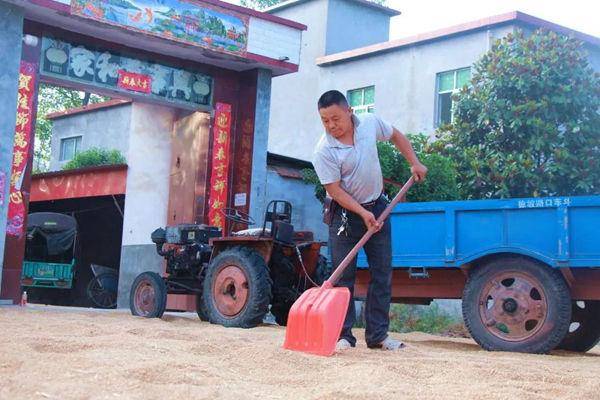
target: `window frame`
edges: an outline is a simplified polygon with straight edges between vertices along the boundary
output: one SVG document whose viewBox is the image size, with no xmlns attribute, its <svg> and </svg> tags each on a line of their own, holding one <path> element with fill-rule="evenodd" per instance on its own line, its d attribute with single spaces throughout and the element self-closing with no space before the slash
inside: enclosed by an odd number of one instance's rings
<svg viewBox="0 0 600 400">
<path fill-rule="evenodd" d="M 369 85 L 371 86 L 366 86 L 358 88 L 347 90 L 346 96 L 350 103 L 350 94 L 353 92 L 361 91 L 361 106 L 354 106 L 350 104 L 350 106 L 355 114 L 370 113 L 374 113 L 375 107 L 375 85 Z M 366 90 L 373 88 L 373 103 L 365 104 L 365 94 Z"/>
<path fill-rule="evenodd" d="M 469 67 L 464 67 L 443 71 L 436 73 L 435 93 L 434 120 L 435 121 L 434 125 L 436 128 L 446 123 L 453 123 L 454 115 L 453 111 L 454 107 L 454 102 L 451 98 L 451 105 L 450 122 L 442 122 L 441 119 L 441 106 L 440 95 L 451 93 L 451 97 L 460 91 L 462 87 L 457 87 L 458 75 L 460 71 L 469 70 L 469 78 L 471 75 L 471 66 L 467 66 Z M 441 77 L 442 75 L 451 72 L 453 73 L 453 89 L 441 91 L 440 89 Z"/>
<path fill-rule="evenodd" d="M 59 162 L 64 162 L 72 160 L 79 152 L 81 146 L 82 140 L 82 135 L 73 136 L 65 137 L 60 139 L 59 150 Z M 64 149 L 65 144 L 70 141 L 74 141 L 74 146 L 73 153 L 71 158 L 65 158 Z"/>
</svg>

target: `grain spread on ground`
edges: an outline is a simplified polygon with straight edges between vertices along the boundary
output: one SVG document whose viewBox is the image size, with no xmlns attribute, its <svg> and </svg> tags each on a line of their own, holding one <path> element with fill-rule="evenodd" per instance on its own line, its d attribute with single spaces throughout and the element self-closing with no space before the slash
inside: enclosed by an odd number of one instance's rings
<svg viewBox="0 0 600 400">
<path fill-rule="evenodd" d="M 0 307 L 0 399 L 261 399 L 370 399 L 458 399 L 600 399 L 600 347 L 584 354 L 556 351 L 549 355 L 538 355 L 486 352 L 470 339 L 448 338 L 419 333 L 392 334 L 407 343 L 407 348 L 397 353 L 366 349 L 363 330 L 356 330 L 359 346 L 332 357 L 322 357 L 282 350 L 285 328 L 274 325 L 266 325 L 251 329 L 226 328 L 201 321 L 191 314 L 168 313 L 161 319 L 146 319 L 132 316 L 124 311 L 101 312 L 51 307 Z"/>
</svg>

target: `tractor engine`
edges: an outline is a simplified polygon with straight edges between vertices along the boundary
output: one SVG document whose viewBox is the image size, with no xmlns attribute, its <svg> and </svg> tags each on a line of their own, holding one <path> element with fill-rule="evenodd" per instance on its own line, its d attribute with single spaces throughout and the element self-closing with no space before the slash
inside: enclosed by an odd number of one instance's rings
<svg viewBox="0 0 600 400">
<path fill-rule="evenodd" d="M 151 235 L 151 239 L 156 245 L 157 253 L 166 259 L 167 263 L 166 272 L 173 277 L 196 277 L 201 271 L 203 266 L 209 262 L 212 250 L 208 240 L 213 237 L 221 237 L 221 232 L 219 228 L 204 225 L 188 224 L 180 224 L 173 226 L 167 226 L 165 229 L 161 228 L 156 229 Z"/>
</svg>

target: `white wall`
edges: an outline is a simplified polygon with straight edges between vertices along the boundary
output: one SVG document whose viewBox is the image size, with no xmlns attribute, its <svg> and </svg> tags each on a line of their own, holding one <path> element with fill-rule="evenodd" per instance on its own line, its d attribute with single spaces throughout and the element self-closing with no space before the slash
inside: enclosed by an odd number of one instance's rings
<svg viewBox="0 0 600 400">
<path fill-rule="evenodd" d="M 173 126 L 175 110 L 168 107 L 141 103 L 133 103 L 132 107 L 127 158 L 128 162 L 127 184 L 124 217 L 122 246 L 145 244 L 151 244 L 150 235 L 153 230 L 166 224 L 167 214 L 169 190 L 169 179 L 171 155 L 171 133 Z"/>
<path fill-rule="evenodd" d="M 131 103 L 77 114 L 53 120 L 51 147 L 50 171 L 60 170 L 69 160 L 59 161 L 60 157 L 60 148 L 61 140 L 65 138 L 80 136 L 82 137 L 80 152 L 89 149 L 93 147 L 107 149 L 114 149 L 118 150 L 125 156 L 128 151 L 128 142 L 127 137 L 130 127 Z"/>
</svg>

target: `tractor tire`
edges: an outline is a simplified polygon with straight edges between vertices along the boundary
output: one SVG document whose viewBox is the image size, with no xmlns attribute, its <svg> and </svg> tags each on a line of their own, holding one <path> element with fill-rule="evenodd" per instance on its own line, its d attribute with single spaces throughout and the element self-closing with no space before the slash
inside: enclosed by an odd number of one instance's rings
<svg viewBox="0 0 600 400">
<path fill-rule="evenodd" d="M 197 294 L 196 297 L 196 311 L 201 321 L 209 321 L 208 313 L 206 308 L 202 294 Z"/>
<path fill-rule="evenodd" d="M 290 258 L 285 256 L 277 247 L 272 253 L 270 265 L 270 275 L 272 282 L 272 303 L 270 311 L 278 325 L 282 326 L 286 326 L 289 311 L 291 306 L 300 294 L 299 290 L 303 290 L 303 288 L 298 288 L 299 280 L 295 269 L 294 262 Z"/>
<path fill-rule="evenodd" d="M 331 275 L 332 273 L 332 266 L 328 262 L 327 258 L 321 255 L 319 255 L 315 272 L 314 282 L 321 286 Z"/>
<path fill-rule="evenodd" d="M 252 328 L 261 323 L 268 311 L 271 300 L 271 280 L 269 276 L 269 271 L 262 256 L 252 248 L 235 247 L 224 251 L 216 256 L 209 264 L 207 273 L 203 283 L 203 299 L 206 307 L 208 319 L 212 323 L 230 327 Z"/>
<path fill-rule="evenodd" d="M 132 315 L 150 318 L 161 318 L 165 311 L 167 299 L 167 287 L 162 277 L 158 274 L 154 272 L 144 272 L 136 277 L 131 288 L 130 295 L 130 308 Z"/>
<path fill-rule="evenodd" d="M 208 314 L 202 293 L 198 293 L 196 296 L 196 311 L 198 316 L 201 321 L 207 322 L 209 321 Z M 199 275 L 200 287 L 203 288 L 203 283 L 206 277 L 206 272 L 207 268 L 203 268 Z"/>
<path fill-rule="evenodd" d="M 294 302 L 295 301 L 286 301 L 282 302 L 279 302 L 272 305 L 270 310 L 274 317 L 277 324 L 281 326 L 287 326 L 287 323 L 289 312 Z"/>
<path fill-rule="evenodd" d="M 294 290 L 294 296 L 289 295 L 289 294 L 280 300 L 277 299 L 278 296 L 274 296 L 274 300 L 270 310 L 279 326 L 286 326 L 289 312 L 294 302 L 299 298 L 303 291 L 314 286 L 307 280 L 307 287 L 301 287 L 296 290 L 292 288 L 288 288 L 288 292 Z M 318 285 L 322 285 L 324 281 L 328 279 L 332 272 L 331 267 L 328 263 L 326 257 L 319 255 L 319 256 L 313 278 L 314 282 Z M 292 264 L 291 273 L 293 274 L 294 270 Z"/>
<path fill-rule="evenodd" d="M 558 349 L 576 352 L 587 352 L 597 345 L 600 341 L 600 301 L 573 301 L 572 306 L 572 316 L 569 331 L 557 348 Z"/>
<path fill-rule="evenodd" d="M 507 257 L 494 260 L 473 270 L 470 275 L 464 288 L 462 305 L 464 322 L 474 340 L 484 349 L 490 351 L 508 351 L 530 353 L 548 353 L 558 345 L 567 333 L 571 319 L 571 301 L 569 289 L 560 273 L 544 265 L 523 257 Z"/>
</svg>

